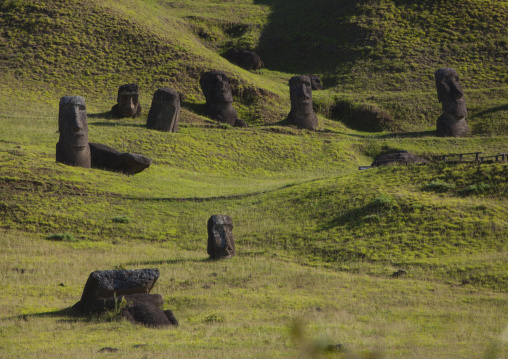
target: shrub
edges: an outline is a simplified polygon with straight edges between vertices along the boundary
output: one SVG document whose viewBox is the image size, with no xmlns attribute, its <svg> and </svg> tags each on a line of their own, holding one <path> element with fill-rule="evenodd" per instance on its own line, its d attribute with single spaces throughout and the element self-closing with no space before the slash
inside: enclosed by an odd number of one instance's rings
<svg viewBox="0 0 508 359">
<path fill-rule="evenodd" d="M 481 183 L 480 184 L 476 184 L 470 185 L 460 191 L 459 194 L 463 195 L 464 196 L 475 194 L 480 194 L 485 192 L 491 188 L 490 184 Z"/>
<path fill-rule="evenodd" d="M 113 218 L 112 221 L 116 223 L 130 223 L 130 221 L 131 221 L 129 217 L 124 215 L 120 215 Z"/>
<path fill-rule="evenodd" d="M 376 197 L 372 203 L 373 206 L 378 208 L 383 207 L 388 208 L 392 207 L 394 201 L 392 197 L 387 195 L 381 194 L 377 197 Z"/>
<path fill-rule="evenodd" d="M 61 234 L 51 234 L 46 237 L 46 239 L 55 241 L 59 241 L 74 242 L 78 240 L 78 239 L 73 236 L 72 234 L 68 233 L 65 233 Z"/>
<path fill-rule="evenodd" d="M 433 181 L 432 181 L 427 184 L 423 186 L 422 190 L 427 191 L 431 191 L 441 193 L 449 191 L 455 189 L 455 185 L 453 184 L 448 184 L 448 183 L 437 180 Z"/>
</svg>

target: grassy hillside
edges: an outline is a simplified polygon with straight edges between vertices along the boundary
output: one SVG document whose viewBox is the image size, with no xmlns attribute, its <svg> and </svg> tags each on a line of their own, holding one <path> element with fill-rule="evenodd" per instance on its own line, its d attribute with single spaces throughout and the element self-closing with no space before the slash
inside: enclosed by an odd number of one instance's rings
<svg viewBox="0 0 508 359">
<path fill-rule="evenodd" d="M 508 275 L 508 168 L 506 163 L 433 163 L 415 166 L 396 166 L 358 171 L 358 166 L 369 165 L 379 153 L 406 150 L 429 159 L 442 154 L 481 151 L 485 156 L 508 151 L 507 19 L 508 3 L 496 1 L 405 1 L 173 0 L 70 1 L 0 0 L 0 286 L 0 357 L 63 357 L 84 358 L 110 356 L 131 358 L 194 357 L 304 357 L 421 358 L 507 357 Z M 88 274 L 96 269 L 159 267 L 162 274 L 154 291 L 167 299 L 164 308 L 173 310 L 181 327 L 154 331 L 108 317 L 87 319 L 73 316 L 69 309 L 79 298 Z M 152 166 L 134 176 L 55 163 L 59 97 L 70 93 L 86 97 L 90 141 L 153 158 Z M 434 70 L 445 65 L 457 68 L 466 93 L 472 136 L 460 139 L 435 137 L 434 127 L 440 112 L 433 77 Z M 222 69 L 230 75 L 237 111 L 249 124 L 249 128 L 232 128 L 207 119 L 198 79 L 208 69 Z M 322 77 L 326 89 L 312 94 L 321 125 L 316 132 L 295 129 L 284 121 L 290 107 L 287 80 L 299 73 L 314 73 Z M 167 85 L 183 94 L 180 133 L 164 133 L 147 129 L 145 125 L 153 91 Z M 206 222 L 212 214 L 232 215 L 237 254 L 232 260 L 212 262 L 206 256 Z M 109 113 L 119 85 L 132 82 L 140 84 L 143 115 L 135 119 L 112 119 Z M 232 45 L 260 52 L 266 68 L 250 73 L 232 65 L 220 56 Z M 361 111 L 379 114 L 380 123 L 358 123 Z M 120 349 L 115 355 L 98 352 L 106 345 Z M 349 352 L 343 355 L 328 346 L 342 344 Z"/>
<path fill-rule="evenodd" d="M 136 82 L 141 86 L 143 99 L 148 103 L 155 89 L 169 85 L 187 96 L 183 107 L 202 116 L 203 97 L 198 85 L 199 75 L 208 69 L 222 69 L 231 76 L 235 98 L 242 117 L 252 124 L 274 123 L 285 118 L 289 108 L 287 80 L 294 73 L 314 73 L 321 76 L 327 90 L 315 94 L 316 109 L 325 117 L 341 121 L 344 114 L 333 115 L 334 102 L 346 100 L 353 106 L 365 106 L 384 113 L 390 119 L 383 128 L 398 131 L 421 131 L 433 128 L 441 108 L 436 99 L 433 74 L 439 67 L 455 67 L 460 74 L 467 98 L 473 134 L 507 133 L 506 80 L 508 4 L 495 1 L 443 2 L 438 1 L 414 2 L 383 1 L 379 2 L 319 1 L 241 1 L 229 2 L 197 1 L 139 1 L 124 2 L 16 0 L 2 2 L 0 43 L 4 51 L 0 63 L 9 81 L 31 82 L 54 100 L 67 93 L 80 93 L 93 100 L 114 102 L 116 90 L 121 83 Z M 255 75 L 231 65 L 219 55 L 231 46 L 254 49 L 261 54 L 266 68 Z M 73 16 L 79 9 L 80 17 Z"/>
</svg>

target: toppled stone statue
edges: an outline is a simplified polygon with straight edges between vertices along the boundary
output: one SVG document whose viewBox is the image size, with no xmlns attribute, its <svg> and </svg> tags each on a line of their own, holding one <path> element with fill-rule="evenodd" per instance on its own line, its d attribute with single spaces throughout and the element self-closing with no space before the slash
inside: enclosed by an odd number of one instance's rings
<svg viewBox="0 0 508 359">
<path fill-rule="evenodd" d="M 163 311 L 160 307 L 165 303 L 161 295 L 155 294 L 149 294 L 159 276 L 159 270 L 155 269 L 127 270 L 118 270 L 96 271 L 91 273 L 85 285 L 82 296 L 80 301 L 75 304 L 72 309 L 82 315 L 89 315 L 98 314 L 108 311 L 117 310 L 121 316 L 135 324 L 141 324 L 152 327 L 178 325 L 178 322 L 170 310 Z"/>
<path fill-rule="evenodd" d="M 233 47 L 228 50 L 224 56 L 230 62 L 235 64 L 244 69 L 249 70 L 256 70 L 262 67 L 263 63 L 259 55 L 253 52 L 245 50 L 240 50 Z"/>
<path fill-rule="evenodd" d="M 88 129 L 85 100 L 82 96 L 65 96 L 60 99 L 58 124 L 59 126 L 59 141 L 56 145 L 56 161 L 69 165 L 87 168 L 91 168 L 91 160 L 90 149 L 88 143 Z"/>
<path fill-rule="evenodd" d="M 377 156 L 374 161 L 371 165 L 371 167 L 376 167 L 389 165 L 394 164 L 405 164 L 428 163 L 428 161 L 422 158 L 403 150 L 392 153 L 382 154 Z"/>
<path fill-rule="evenodd" d="M 438 98 L 442 105 L 443 114 L 438 119 L 436 125 L 436 131 L 439 136 L 464 137 L 468 135 L 469 131 L 468 125 L 466 121 L 467 111 L 464 95 L 460 84 L 458 75 L 455 69 L 451 68 L 443 68 L 435 71 L 435 76 Z"/>
<path fill-rule="evenodd" d="M 96 168 L 119 172 L 130 175 L 138 173 L 149 167 L 153 161 L 149 158 L 138 154 L 122 153 L 108 146 L 101 144 L 88 142 L 88 129 L 85 100 L 82 96 L 65 96 L 60 99 L 59 122 L 59 128 L 60 136 L 59 141 L 56 146 L 56 161 L 69 165 L 87 168 L 91 167 Z"/>
<path fill-rule="evenodd" d="M 111 110 L 112 115 L 118 117 L 122 118 L 129 117 L 135 118 L 141 115 L 141 106 L 139 103 L 139 89 L 138 85 L 134 84 L 126 84 L 119 87 L 118 91 L 117 100 L 117 104 L 114 105 Z"/>
<path fill-rule="evenodd" d="M 93 168 L 104 169 L 117 172 L 121 172 L 128 175 L 133 175 L 138 173 L 149 167 L 153 161 L 149 158 L 140 154 L 122 153 L 106 145 L 95 143 L 89 143 L 91 155 L 91 163 Z"/>
<path fill-rule="evenodd" d="M 203 74 L 200 79 L 200 85 L 206 100 L 206 104 L 205 107 L 206 111 L 211 118 L 220 122 L 239 127 L 245 127 L 245 122 L 238 119 L 237 111 L 232 107 L 233 99 L 230 83 L 227 76 L 224 72 L 218 71 L 208 71 Z"/>
<path fill-rule="evenodd" d="M 321 81 L 318 76 L 313 75 L 309 75 L 309 76 L 311 83 L 311 88 L 313 91 L 316 90 L 322 90 L 322 85 Z"/>
<path fill-rule="evenodd" d="M 235 246 L 233 234 L 232 232 L 233 226 L 232 218 L 225 215 L 214 215 L 209 218 L 207 226 L 208 232 L 208 240 L 207 253 L 210 255 L 211 259 L 221 259 L 232 258 L 235 254 Z"/>
<path fill-rule="evenodd" d="M 295 125 L 300 128 L 311 130 L 315 130 L 318 125 L 318 118 L 313 110 L 311 81 L 308 76 L 294 76 L 289 81 L 291 106 L 291 110 L 288 116 L 288 120 Z"/>
<path fill-rule="evenodd" d="M 178 126 L 180 111 L 180 97 L 177 92 L 169 88 L 160 88 L 155 93 L 152 100 L 152 104 L 148 114 L 147 123 L 147 127 L 149 128 L 167 132 L 178 132 Z"/>
</svg>

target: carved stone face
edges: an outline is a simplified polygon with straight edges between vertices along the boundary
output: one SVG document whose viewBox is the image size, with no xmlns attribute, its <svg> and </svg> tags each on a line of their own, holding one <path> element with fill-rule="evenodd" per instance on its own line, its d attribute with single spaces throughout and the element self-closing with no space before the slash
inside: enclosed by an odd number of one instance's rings
<svg viewBox="0 0 508 359">
<path fill-rule="evenodd" d="M 463 91 L 460 84 L 458 75 L 455 69 L 451 68 L 443 68 L 435 71 L 435 78 L 439 101 L 442 103 L 442 108 L 443 112 L 452 116 L 458 120 L 467 117 L 467 110 Z"/>
<path fill-rule="evenodd" d="M 311 130 L 315 130 L 318 126 L 318 120 L 316 115 L 313 110 L 312 103 L 312 94 L 311 81 L 308 76 L 294 76 L 289 81 L 291 106 L 291 110 L 288 116 L 288 120 L 293 124 L 300 128 Z"/>
<path fill-rule="evenodd" d="M 88 128 L 85 101 L 83 97 L 79 96 L 65 96 L 60 99 L 59 112 L 59 130 L 60 134 L 59 141 L 56 146 L 56 161 L 69 165 L 90 168 L 91 164 L 90 148 L 88 142 Z"/>
<path fill-rule="evenodd" d="M 59 108 L 59 129 L 60 135 L 59 142 L 68 146 L 75 147 L 88 147 L 88 128 L 85 102 L 84 98 L 80 96 L 66 96 L 61 98 Z"/>
<path fill-rule="evenodd" d="M 169 88 L 161 88 L 156 91 L 153 97 L 151 106 L 147 120 L 147 127 L 150 128 L 170 132 L 178 132 L 178 126 L 180 110 L 180 98 L 177 92 Z"/>
<path fill-rule="evenodd" d="M 200 84 L 203 92 L 205 96 L 207 102 L 214 103 L 233 103 L 233 98 L 231 88 L 227 75 L 225 73 L 218 71 L 211 71 L 204 73 L 200 80 Z"/>
<path fill-rule="evenodd" d="M 237 111 L 232 107 L 233 98 L 230 84 L 227 75 L 220 71 L 210 71 L 205 73 L 204 73 L 200 79 L 200 85 L 206 99 L 206 111 L 211 118 L 220 122 L 235 125 L 238 120 L 238 116 Z"/>
<path fill-rule="evenodd" d="M 295 113 L 295 115 L 309 115 L 313 113 L 312 102 L 312 94 L 311 81 L 308 76 L 295 76 L 290 79 L 289 84 L 290 89 L 291 111 Z"/>
<path fill-rule="evenodd" d="M 118 91 L 117 101 L 118 105 L 118 113 L 120 117 L 134 117 L 138 115 L 139 101 L 139 89 L 137 85 L 133 84 L 121 85 Z"/>
</svg>

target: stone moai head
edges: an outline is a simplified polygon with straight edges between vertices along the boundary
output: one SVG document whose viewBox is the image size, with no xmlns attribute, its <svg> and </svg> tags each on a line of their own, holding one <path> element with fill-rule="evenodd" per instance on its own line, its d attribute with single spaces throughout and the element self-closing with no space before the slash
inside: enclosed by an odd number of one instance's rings
<svg viewBox="0 0 508 359">
<path fill-rule="evenodd" d="M 298 127 L 310 130 L 315 130 L 318 125 L 318 120 L 316 115 L 313 110 L 312 101 L 312 96 L 311 79 L 307 76 L 294 76 L 289 81 L 291 106 L 291 110 L 287 117 L 289 121 Z"/>
<path fill-rule="evenodd" d="M 167 132 L 178 132 L 178 126 L 180 111 L 180 97 L 177 92 L 169 88 L 161 88 L 156 91 L 153 97 L 151 108 L 150 108 L 147 120 L 147 127 L 149 128 Z"/>
<path fill-rule="evenodd" d="M 56 161 L 74 166 L 89 168 L 91 167 L 91 159 L 88 141 L 88 129 L 85 100 L 82 96 L 65 96 L 60 99 L 59 110 L 59 141 L 56 146 Z"/>
<path fill-rule="evenodd" d="M 212 259 L 224 259 L 233 257 L 235 254 L 235 246 L 233 234 L 232 235 L 233 223 L 231 217 L 224 215 L 214 215 L 209 218 L 207 227 L 208 229 L 208 243 L 207 252 Z"/>
<path fill-rule="evenodd" d="M 200 85 L 206 100 L 206 110 L 210 117 L 220 122 L 226 123 L 231 125 L 235 125 L 235 123 L 238 119 L 237 111 L 232 107 L 233 98 L 230 84 L 227 76 L 224 72 L 218 71 L 211 71 L 204 73 L 200 79 Z"/>
<path fill-rule="evenodd" d="M 437 122 L 437 131 L 438 135 L 445 136 L 462 137 L 467 136 L 469 129 L 466 121 L 467 111 L 465 99 L 456 70 L 452 68 L 443 68 L 435 71 L 435 78 L 438 98 L 442 105 L 443 114 L 439 118 Z"/>
<path fill-rule="evenodd" d="M 127 84 L 119 87 L 118 91 L 117 100 L 117 105 L 113 106 L 112 112 L 115 116 L 120 117 L 130 117 L 134 118 L 141 115 L 141 106 L 139 103 L 139 89 L 138 85 L 134 84 Z"/>
</svg>

